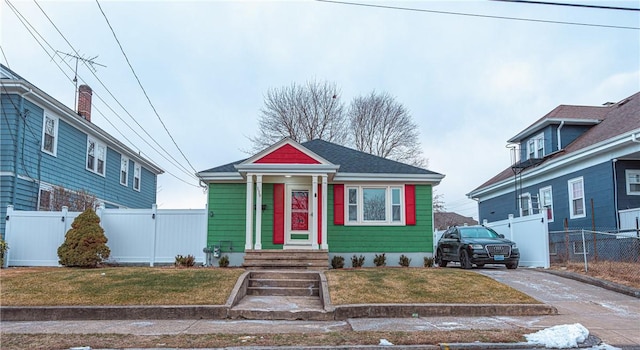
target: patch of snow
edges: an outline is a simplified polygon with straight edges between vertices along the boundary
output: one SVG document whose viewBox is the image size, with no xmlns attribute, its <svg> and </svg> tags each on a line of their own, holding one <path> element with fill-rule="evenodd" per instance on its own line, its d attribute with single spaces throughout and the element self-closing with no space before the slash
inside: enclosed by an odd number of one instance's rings
<svg viewBox="0 0 640 350">
<path fill-rule="evenodd" d="M 589 331 L 585 327 L 578 323 L 570 325 L 559 325 L 544 329 L 535 333 L 525 335 L 525 337 L 530 344 L 534 344 L 543 345 L 548 348 L 565 348 L 578 347 L 578 343 L 581 343 L 585 341 L 589 335 Z"/>
<path fill-rule="evenodd" d="M 623 350 L 620 348 L 614 347 L 604 343 L 603 343 L 596 346 L 584 349 L 585 350 Z"/>
<path fill-rule="evenodd" d="M 394 344 L 390 342 L 386 339 L 382 338 L 384 339 L 380 339 L 379 347 L 380 346 L 393 346 Z"/>
</svg>

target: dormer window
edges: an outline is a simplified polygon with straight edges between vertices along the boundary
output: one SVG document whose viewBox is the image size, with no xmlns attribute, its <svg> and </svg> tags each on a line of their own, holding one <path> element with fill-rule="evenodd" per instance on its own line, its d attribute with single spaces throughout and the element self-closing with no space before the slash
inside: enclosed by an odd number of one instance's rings
<svg viewBox="0 0 640 350">
<path fill-rule="evenodd" d="M 527 143 L 527 159 L 542 158 L 544 157 L 544 134 L 542 133 L 530 139 Z"/>
</svg>

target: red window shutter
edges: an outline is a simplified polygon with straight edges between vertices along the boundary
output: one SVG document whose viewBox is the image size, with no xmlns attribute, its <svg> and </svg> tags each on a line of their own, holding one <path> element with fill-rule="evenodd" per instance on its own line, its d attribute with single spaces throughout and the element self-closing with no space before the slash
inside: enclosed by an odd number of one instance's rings
<svg viewBox="0 0 640 350">
<path fill-rule="evenodd" d="M 337 184 L 333 186 L 334 194 L 334 225 L 344 225 L 344 184 Z"/>
<path fill-rule="evenodd" d="M 322 214 L 323 216 L 322 207 L 322 185 L 318 183 L 318 236 L 318 242 L 316 243 L 321 244 L 322 242 Z"/>
<path fill-rule="evenodd" d="M 405 185 L 405 211 L 406 225 L 416 225 L 416 206 L 415 189 L 415 185 Z"/>
<path fill-rule="evenodd" d="M 284 244 L 284 235 L 285 207 L 285 203 L 284 184 L 274 184 L 273 187 L 274 195 L 273 193 L 274 216 L 273 220 L 274 224 L 273 231 L 273 244 Z"/>
</svg>

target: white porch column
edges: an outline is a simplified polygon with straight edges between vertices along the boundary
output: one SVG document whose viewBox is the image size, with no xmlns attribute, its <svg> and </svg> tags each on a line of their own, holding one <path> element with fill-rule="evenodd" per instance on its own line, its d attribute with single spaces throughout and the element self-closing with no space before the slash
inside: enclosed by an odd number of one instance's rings
<svg viewBox="0 0 640 350">
<path fill-rule="evenodd" d="M 255 206 L 256 224 L 255 232 L 256 230 L 255 247 L 256 250 L 261 250 L 261 234 L 262 212 L 262 175 L 256 175 L 256 202 Z"/>
<path fill-rule="evenodd" d="M 326 175 L 322 175 L 322 220 L 321 245 L 321 249 L 326 250 L 328 249 L 327 236 L 327 217 L 328 215 L 327 208 L 328 188 L 327 177 Z"/>
<path fill-rule="evenodd" d="M 253 174 L 247 174 L 246 199 L 246 229 L 245 250 L 253 249 L 253 242 L 252 238 L 253 234 L 253 198 Z"/>
<path fill-rule="evenodd" d="M 316 175 L 312 175 L 312 212 L 311 210 L 312 219 L 311 226 L 312 230 L 311 234 L 312 244 L 312 249 L 319 249 L 318 240 L 318 214 L 317 216 L 318 210 L 318 179 Z"/>
</svg>

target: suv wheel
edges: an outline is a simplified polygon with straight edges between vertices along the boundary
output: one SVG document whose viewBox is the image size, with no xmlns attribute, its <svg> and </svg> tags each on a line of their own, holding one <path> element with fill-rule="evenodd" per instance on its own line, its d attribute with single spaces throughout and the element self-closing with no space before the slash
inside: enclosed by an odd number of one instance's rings
<svg viewBox="0 0 640 350">
<path fill-rule="evenodd" d="M 440 267 L 446 267 L 448 263 L 448 261 L 443 259 L 443 254 L 441 250 L 442 249 L 438 249 L 436 255 L 436 264 Z"/>
<path fill-rule="evenodd" d="M 470 269 L 472 268 L 472 264 L 467 251 L 466 250 L 462 250 L 460 254 L 460 264 L 463 269 Z"/>
</svg>

